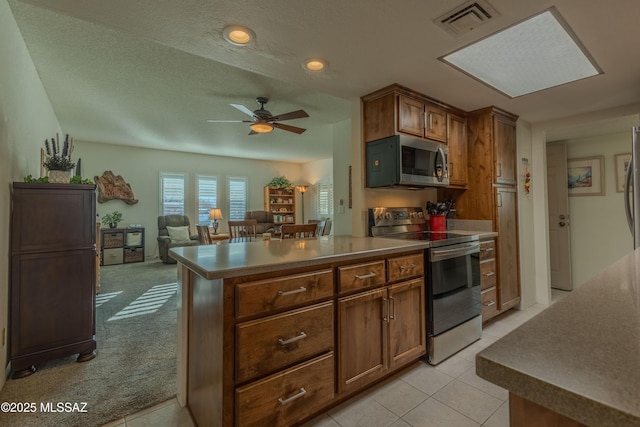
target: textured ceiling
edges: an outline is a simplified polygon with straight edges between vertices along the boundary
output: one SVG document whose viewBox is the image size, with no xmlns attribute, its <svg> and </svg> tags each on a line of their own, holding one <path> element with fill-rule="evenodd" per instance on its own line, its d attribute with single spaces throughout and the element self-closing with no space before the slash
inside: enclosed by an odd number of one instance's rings
<svg viewBox="0 0 640 427">
<path fill-rule="evenodd" d="M 556 1 L 490 0 L 500 15 L 471 32 L 455 38 L 431 22 L 458 3 L 435 0 L 406 0 L 400 3 L 383 0 L 327 0 L 320 2 L 293 0 L 232 1 L 82 0 L 8 0 L 63 130 L 77 139 L 219 155 L 304 162 L 331 156 L 331 124 L 351 118 L 351 102 L 357 102 L 360 96 L 396 82 L 468 111 L 493 104 L 512 112 L 532 124 L 640 102 L 640 57 L 637 53 L 637 18 L 640 14 L 640 3 L 636 0 L 560 0 Z M 554 5 L 605 73 L 598 76 L 513 99 L 508 98 L 436 59 L 473 41 L 518 22 Z M 206 119 L 241 120 L 248 118 L 228 104 L 243 104 L 252 110 L 258 108 L 257 95 L 271 98 L 266 108 L 276 115 L 303 108 L 311 117 L 284 122 L 309 129 L 302 136 L 278 130 L 266 135 L 249 136 L 246 123 L 207 123 Z M 224 25 L 243 24 L 253 29 L 258 37 L 254 46 L 239 48 L 226 43 L 221 36 Z M 320 74 L 305 73 L 300 64 L 305 58 L 320 56 L 330 61 L 330 71 Z"/>
</svg>

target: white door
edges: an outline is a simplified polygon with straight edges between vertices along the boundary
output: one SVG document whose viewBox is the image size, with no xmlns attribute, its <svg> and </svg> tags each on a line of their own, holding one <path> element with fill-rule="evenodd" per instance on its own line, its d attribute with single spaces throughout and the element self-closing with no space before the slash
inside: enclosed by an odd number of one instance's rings
<svg viewBox="0 0 640 427">
<path fill-rule="evenodd" d="M 549 228 L 550 270 L 552 288 L 567 290 L 572 290 L 570 238 L 570 224 L 567 177 L 567 157 L 565 144 L 547 145 L 546 151 L 547 159 L 547 184 L 548 188 Z"/>
</svg>

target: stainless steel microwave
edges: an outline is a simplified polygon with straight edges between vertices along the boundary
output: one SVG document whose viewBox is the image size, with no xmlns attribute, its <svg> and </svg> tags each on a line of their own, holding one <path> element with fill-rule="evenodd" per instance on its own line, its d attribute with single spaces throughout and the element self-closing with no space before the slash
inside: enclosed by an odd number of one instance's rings
<svg viewBox="0 0 640 427">
<path fill-rule="evenodd" d="M 422 140 L 403 135 L 395 135 L 390 137 L 384 138 L 366 143 L 366 187 L 370 188 L 387 187 L 402 187 L 409 188 L 432 187 L 441 187 L 450 185 L 447 166 L 448 148 L 445 144 L 433 141 Z"/>
</svg>

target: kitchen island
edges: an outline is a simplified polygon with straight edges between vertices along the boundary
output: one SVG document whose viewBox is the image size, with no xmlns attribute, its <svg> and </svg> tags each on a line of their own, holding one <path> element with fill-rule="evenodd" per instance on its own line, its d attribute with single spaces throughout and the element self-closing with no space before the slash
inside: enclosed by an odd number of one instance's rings
<svg viewBox="0 0 640 427">
<path fill-rule="evenodd" d="M 314 239 L 261 241 L 177 248 L 170 249 L 170 255 L 178 261 L 179 298 L 178 321 L 178 401 L 187 406 L 197 426 L 294 425 L 318 414 L 419 359 L 426 351 L 424 280 L 424 251 L 428 242 L 341 236 L 330 236 Z"/>
<path fill-rule="evenodd" d="M 640 426 L 640 248 L 626 256 L 558 302 L 478 354 L 476 358 L 476 371 L 479 376 L 510 391 L 510 420 L 512 426 L 550 425 L 557 426 Z"/>
</svg>

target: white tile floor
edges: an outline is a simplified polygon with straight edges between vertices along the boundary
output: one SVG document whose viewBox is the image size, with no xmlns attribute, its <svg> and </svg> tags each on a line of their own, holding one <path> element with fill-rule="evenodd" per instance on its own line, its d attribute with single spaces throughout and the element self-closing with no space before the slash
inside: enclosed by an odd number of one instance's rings
<svg viewBox="0 0 640 427">
<path fill-rule="evenodd" d="M 381 383 L 306 423 L 303 427 L 366 427 L 387 426 L 400 427 L 404 426 L 423 427 L 431 426 L 462 427 L 470 426 L 505 427 L 509 425 L 508 402 L 508 392 L 480 378 L 475 373 L 475 354 L 546 308 L 537 304 L 522 311 L 514 310 L 509 314 L 485 327 L 481 339 L 435 367 L 422 363 L 415 364 Z M 108 424 L 103 427 L 140 427 L 144 426 L 165 427 L 194 427 L 187 410 L 179 407 L 176 398 L 164 403 Z M 567 293 L 553 290 L 554 301 Z"/>
</svg>

